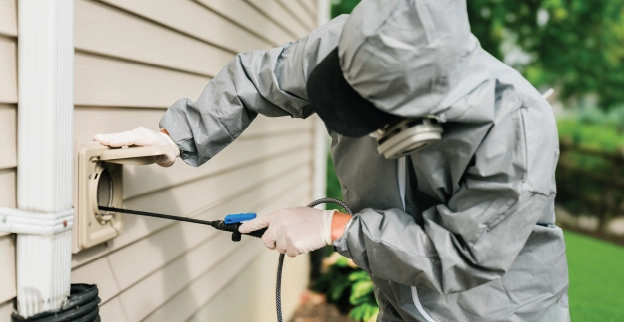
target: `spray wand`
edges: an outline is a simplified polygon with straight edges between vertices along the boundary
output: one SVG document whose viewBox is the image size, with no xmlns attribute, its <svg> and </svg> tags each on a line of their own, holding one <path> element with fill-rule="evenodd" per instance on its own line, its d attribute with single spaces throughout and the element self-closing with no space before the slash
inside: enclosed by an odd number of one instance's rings
<svg viewBox="0 0 624 322">
<path fill-rule="evenodd" d="M 99 210 L 137 215 L 151 217 L 201 224 L 211 226 L 216 229 L 223 231 L 232 232 L 232 241 L 237 242 L 241 240 L 241 234 L 238 229 L 242 222 L 256 218 L 256 213 L 251 213 L 231 214 L 226 216 L 223 220 L 207 221 L 184 217 L 168 215 L 156 213 L 118 208 L 102 206 L 98 206 Z M 244 234 L 254 237 L 261 238 L 266 230 L 266 228 Z"/>
</svg>

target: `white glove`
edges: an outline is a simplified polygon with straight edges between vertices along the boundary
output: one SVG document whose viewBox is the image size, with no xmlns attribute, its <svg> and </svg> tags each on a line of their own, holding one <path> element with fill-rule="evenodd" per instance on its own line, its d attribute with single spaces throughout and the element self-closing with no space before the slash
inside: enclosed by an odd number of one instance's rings
<svg viewBox="0 0 624 322">
<path fill-rule="evenodd" d="M 133 146 L 155 146 L 172 145 L 177 146 L 167 134 L 161 132 L 157 132 L 143 127 L 139 127 L 132 130 L 123 132 L 106 134 L 98 134 L 94 136 L 94 140 L 104 145 L 112 147 Z M 156 163 L 163 167 L 168 167 L 174 164 L 176 159 L 180 154 L 179 148 L 176 152 L 172 152 L 159 156 Z"/>
<path fill-rule="evenodd" d="M 246 233 L 268 227 L 267 231 L 262 235 L 262 240 L 266 247 L 272 250 L 276 250 L 280 253 L 292 257 L 304 254 L 332 244 L 331 237 L 331 228 L 333 215 L 336 210 L 323 210 L 306 207 L 296 207 L 283 209 L 264 215 L 252 220 L 244 222 L 239 228 L 239 232 Z"/>
</svg>

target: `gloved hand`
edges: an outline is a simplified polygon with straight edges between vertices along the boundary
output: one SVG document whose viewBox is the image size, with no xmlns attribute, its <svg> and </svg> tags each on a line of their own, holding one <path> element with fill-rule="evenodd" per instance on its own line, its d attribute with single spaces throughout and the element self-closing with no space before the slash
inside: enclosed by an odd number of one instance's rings
<svg viewBox="0 0 624 322">
<path fill-rule="evenodd" d="M 112 147 L 133 146 L 155 146 L 172 145 L 177 146 L 169 136 L 169 135 L 162 132 L 157 132 L 143 127 L 139 127 L 132 130 L 123 132 L 106 134 L 98 134 L 94 136 L 94 140 L 104 145 Z M 179 148 L 176 153 L 172 152 L 159 156 L 156 163 L 163 167 L 168 167 L 174 164 L 176 159 L 180 154 Z"/>
<path fill-rule="evenodd" d="M 268 227 L 267 231 L 263 234 L 262 239 L 265 246 L 271 250 L 275 250 L 290 257 L 295 257 L 332 244 L 331 235 L 332 220 L 335 210 L 323 210 L 306 207 L 296 207 L 283 209 L 264 215 L 252 220 L 244 222 L 239 228 L 239 232 L 246 233 Z"/>
</svg>

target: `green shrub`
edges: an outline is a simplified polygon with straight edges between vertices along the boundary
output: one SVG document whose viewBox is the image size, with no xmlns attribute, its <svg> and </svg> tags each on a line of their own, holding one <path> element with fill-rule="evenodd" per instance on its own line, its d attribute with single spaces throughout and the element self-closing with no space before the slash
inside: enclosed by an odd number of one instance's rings
<svg viewBox="0 0 624 322">
<path fill-rule="evenodd" d="M 618 189 L 617 181 L 621 182 L 624 177 L 624 169 L 620 166 L 621 160 L 617 156 L 624 148 L 624 134 L 621 129 L 622 125 L 618 118 L 624 118 L 624 107 L 613 108 L 609 113 L 605 113 L 596 108 L 586 108 L 575 117 L 558 120 L 558 125 L 562 151 L 556 173 L 558 192 L 556 202 L 575 215 L 585 214 L 598 217 L 602 226 L 611 218 L 622 214 L 624 210 L 624 190 Z"/>
<path fill-rule="evenodd" d="M 602 110 L 595 106 L 589 106 L 583 108 L 577 113 L 576 117 L 579 122 L 583 124 L 594 125 L 601 124 L 605 124 L 607 120 L 607 116 L 605 114 Z"/>
<path fill-rule="evenodd" d="M 336 253 L 325 260 L 326 272 L 318 279 L 313 284 L 312 289 L 325 294 L 329 303 L 335 303 L 342 312 L 349 312 L 349 317 L 356 321 L 374 321 L 379 311 L 373 290 L 373 283 L 367 273 L 359 268 L 349 259 L 342 257 Z"/>
<path fill-rule="evenodd" d="M 613 127 L 621 134 L 624 130 L 624 104 L 617 106 L 613 108 L 608 112 L 607 123 L 608 124 Z"/>
<path fill-rule="evenodd" d="M 559 131 L 560 140 L 565 141 L 588 148 L 612 152 L 616 151 L 618 147 L 624 147 L 624 133 L 614 126 L 610 126 L 604 123 L 591 123 L 587 121 L 593 118 L 586 115 L 582 117 L 562 119 L 557 122 Z M 619 113 L 624 114 L 624 109 L 614 109 L 612 113 L 614 113 L 614 118 L 619 117 Z"/>
</svg>

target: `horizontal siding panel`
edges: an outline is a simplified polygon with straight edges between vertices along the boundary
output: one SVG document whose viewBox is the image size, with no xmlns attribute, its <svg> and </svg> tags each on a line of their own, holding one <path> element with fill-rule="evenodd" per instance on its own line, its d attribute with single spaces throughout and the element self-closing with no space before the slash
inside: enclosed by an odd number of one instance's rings
<svg viewBox="0 0 624 322">
<path fill-rule="evenodd" d="M 15 168 L 9 169 L 0 170 L 0 207 L 16 208 L 16 169 Z"/>
<path fill-rule="evenodd" d="M 231 257 L 208 272 L 183 290 L 171 300 L 143 321 L 149 322 L 168 321 L 176 322 L 185 320 L 191 317 L 190 321 L 254 321 L 248 318 L 253 315 L 263 316 L 259 312 L 268 309 L 259 306 L 255 303 L 257 299 L 249 299 L 249 291 L 255 289 L 254 281 L 242 289 L 243 293 L 236 294 L 228 291 L 234 285 L 238 285 L 241 277 L 248 283 L 248 279 L 244 278 L 246 274 L 240 272 L 241 268 L 245 270 L 263 250 L 257 244 L 244 252 L 253 257 L 243 259 L 244 263 L 238 263 Z M 209 313 L 205 312 L 199 316 L 190 316 L 206 302 L 218 295 L 218 305 L 210 308 L 215 310 Z M 253 303 L 253 307 L 244 307 L 248 303 Z M 263 321 L 273 321 L 277 319 L 264 319 Z M 232 309 L 241 306 L 245 309 Z M 235 265 L 234 269 L 227 265 Z M 178 315 L 176 310 L 180 311 Z M 274 311 L 274 303 L 272 306 Z"/>
<path fill-rule="evenodd" d="M 287 174 L 292 172 L 294 168 L 303 168 L 295 172 L 304 176 L 300 179 L 304 181 L 311 176 L 311 167 L 303 165 L 287 165 L 279 164 L 280 160 L 288 160 L 286 155 L 284 159 L 276 158 L 274 162 L 264 161 L 255 166 L 248 167 L 232 173 L 227 173 L 173 188 L 165 193 L 155 193 L 131 200 L 125 203 L 125 207 L 129 209 L 138 209 L 208 220 L 213 220 L 223 217 L 226 213 L 212 211 L 217 207 L 226 203 L 233 198 L 245 196 L 245 200 L 251 203 L 256 200 L 259 205 L 264 198 L 273 197 L 274 191 L 283 185 L 273 186 L 277 180 L 289 180 Z M 72 257 L 72 267 L 77 267 L 133 243 L 173 224 L 171 221 L 153 218 L 124 215 L 124 232 L 118 237 L 103 245 L 82 252 Z M 311 149 L 303 146 L 301 160 L 311 160 Z M 228 191 L 223 187 L 230 187 L 235 191 Z M 237 212 L 231 207 L 228 212 Z M 278 181 L 284 184 L 289 181 Z M 253 206 L 245 205 L 245 207 L 253 208 Z M 154 205 L 160 205 L 156 209 Z"/>
<path fill-rule="evenodd" d="M 316 23 L 317 16 L 316 15 L 317 11 L 316 7 L 317 1 L 315 0 L 298 0 L 301 4 L 307 11 L 309 15 L 313 18 L 315 23 Z"/>
<path fill-rule="evenodd" d="M 128 322 L 127 318 L 126 318 L 121 305 L 119 298 L 113 298 L 113 299 L 105 303 L 100 306 L 100 315 L 101 321 L 108 322 L 106 321 L 119 322 Z"/>
<path fill-rule="evenodd" d="M 11 36 L 17 36 L 17 0 L 0 0 L 0 34 Z"/>
<path fill-rule="evenodd" d="M 207 163 L 198 168 L 190 167 L 181 160 L 176 161 L 175 170 L 171 168 L 164 169 L 156 165 L 141 167 L 126 167 L 124 173 L 124 198 L 131 199 L 143 194 L 157 192 L 168 187 L 180 185 L 185 183 L 231 171 L 241 167 L 260 162 L 276 156 L 302 151 L 302 146 L 311 146 L 311 138 L 309 133 L 303 132 L 269 138 L 242 140 L 238 140 Z M 288 162 L 283 165 L 289 167 Z"/>
<path fill-rule="evenodd" d="M 168 107 L 180 98 L 189 97 L 195 100 L 200 94 L 211 78 L 144 65 L 122 62 L 117 60 L 89 55 L 82 53 L 75 53 L 75 105 L 81 105 L 139 107 Z"/>
<path fill-rule="evenodd" d="M 120 289 L 114 277 L 110 266 L 106 258 L 100 258 L 76 269 L 72 270 L 71 277 L 71 283 L 78 283 L 97 284 L 100 298 L 104 303 L 114 296 L 119 293 Z"/>
<path fill-rule="evenodd" d="M 311 17 L 307 11 L 299 1 L 287 0 L 277 0 L 292 14 L 299 23 L 303 25 L 306 30 L 310 31 L 315 29 L 316 24 L 316 20 Z"/>
<path fill-rule="evenodd" d="M 147 238 L 141 240 L 119 250 L 108 256 L 110 262 L 117 281 L 122 289 L 128 288 L 148 274 L 156 270 L 189 250 L 207 242 L 212 242 L 215 236 L 228 235 L 205 226 L 182 223 L 176 223 Z M 292 188 L 294 179 L 306 180 L 303 176 L 308 173 L 304 173 L 288 178 L 279 178 L 268 183 L 261 188 L 263 192 L 259 192 L 257 188 L 251 193 L 246 193 L 231 199 L 205 213 L 201 218 L 207 220 L 221 219 L 228 213 L 234 212 L 253 211 L 260 213 L 265 213 L 278 209 L 286 204 L 293 204 L 293 200 L 303 199 L 297 190 L 305 190 L 305 186 L 301 185 L 292 191 L 283 194 L 285 187 Z M 241 204 L 244 204 L 245 208 L 241 210 Z"/>
<path fill-rule="evenodd" d="M 266 316 L 263 312 L 268 310 L 274 313 L 274 278 L 277 260 L 277 254 L 266 250 L 259 241 L 252 239 L 249 244 L 239 246 L 236 253 L 229 256 L 232 262 L 225 266 L 219 265 L 206 272 L 205 275 L 193 281 L 179 293 L 170 299 L 150 315 L 145 321 L 184 321 L 218 293 L 220 298 L 228 299 L 231 305 L 237 306 L 244 303 L 254 303 L 259 304 L 252 310 L 243 310 L 257 315 L 258 321 L 268 321 L 276 319 L 261 319 Z M 250 250 L 247 248 L 253 248 L 258 250 L 249 252 L 255 255 L 268 256 L 272 261 L 256 269 L 254 276 L 254 281 L 248 285 L 248 291 L 255 291 L 255 285 L 262 285 L 263 281 L 267 281 L 263 294 L 270 293 L 267 301 L 261 297 L 246 300 L 243 294 L 236 296 L 229 296 L 221 292 L 224 286 L 237 280 L 249 265 L 244 254 Z M 308 256 L 301 256 L 298 260 L 303 260 L 306 264 L 293 267 L 290 258 L 286 266 L 298 275 L 299 282 L 295 282 L 289 285 L 285 285 L 283 290 L 284 308 L 288 309 L 291 304 L 287 298 L 298 292 L 291 292 L 292 285 L 303 284 L 302 290 L 307 283 L 307 279 L 301 276 L 309 276 L 306 272 Z M 287 205 L 300 204 L 307 194 L 304 186 L 299 186 L 286 198 L 282 197 L 275 201 L 277 207 L 283 207 Z M 246 317 L 230 318 L 216 316 L 210 321 L 248 321 Z M 291 283 L 292 279 L 286 279 L 292 273 L 286 273 L 284 277 L 284 283 Z M 261 307 L 263 302 L 271 302 L 265 307 Z M 214 245 L 210 245 L 209 251 L 216 249 Z M 219 236 L 219 239 L 228 239 L 225 237 Z M 231 303 L 233 298 L 236 303 Z M 223 269 L 228 270 L 227 274 Z M 236 263 L 234 259 L 239 259 Z"/>
<path fill-rule="evenodd" d="M 11 322 L 11 316 L 13 309 L 13 302 L 14 301 L 10 300 L 0 304 L 0 322 Z"/>
<path fill-rule="evenodd" d="M 0 103 L 17 103 L 17 44 L 15 38 L 8 38 L 0 36 Z"/>
<path fill-rule="evenodd" d="M 106 107 L 92 107 L 76 106 L 74 110 L 74 140 L 77 142 L 91 142 L 96 134 L 107 133 L 113 133 L 125 131 L 138 127 L 144 127 L 158 130 L 158 125 L 161 118 L 164 114 L 165 110 L 161 108 L 156 109 L 142 108 Z"/>
<path fill-rule="evenodd" d="M 205 75 L 213 76 L 234 57 L 232 53 L 210 45 L 167 28 L 150 22 L 109 5 L 83 0 L 77 0 L 75 6 L 75 45 L 76 49 L 144 63 L 158 65 Z"/>
<path fill-rule="evenodd" d="M 292 35 L 288 33 L 280 26 L 256 10 L 248 4 L 242 1 L 220 0 L 196 0 L 216 12 L 224 16 L 240 25 L 269 40 L 273 46 L 281 45 L 287 42 L 297 40 Z"/>
<path fill-rule="evenodd" d="M 274 21 L 282 26 L 286 30 L 292 32 L 297 39 L 301 38 L 309 33 L 309 30 L 299 23 L 296 18 L 281 6 L 277 1 L 273 0 L 269 1 L 265 0 L 245 0 L 257 10 L 263 13 Z"/>
<path fill-rule="evenodd" d="M 0 287 L 0 303 L 8 301 L 16 296 L 16 282 L 15 241 L 12 235 L 7 235 L 0 238 Z"/>
<path fill-rule="evenodd" d="M 101 258 L 105 256 L 109 253 L 109 249 L 107 243 L 102 243 L 104 244 L 97 245 L 91 248 L 81 251 L 77 254 L 72 254 L 72 260 L 71 264 L 73 270 L 92 261 Z"/>
<path fill-rule="evenodd" d="M 151 109 L 146 108 L 92 107 L 76 106 L 74 113 L 74 139 L 78 142 L 91 142 L 95 134 L 104 133 L 112 133 L 124 131 L 138 127 L 143 127 L 150 128 L 157 130 L 160 119 L 164 114 L 166 110 L 157 108 Z M 259 115 L 243 133 L 238 139 L 241 140 L 258 136 L 265 136 L 294 131 L 313 131 L 314 123 L 311 119 L 305 120 L 286 117 L 270 118 Z"/>
<path fill-rule="evenodd" d="M 132 287 L 121 294 L 120 299 L 129 320 L 138 321 L 143 319 L 170 298 L 182 290 L 192 281 L 205 275 L 204 273 L 214 271 L 218 273 L 215 288 L 221 283 L 225 283 L 235 275 L 239 269 L 241 262 L 249 261 L 255 254 L 261 250 L 262 244 L 256 240 L 247 239 L 235 244 L 224 235 L 210 244 L 206 244 L 191 251 Z M 235 257 L 230 253 L 240 248 Z M 184 314 L 178 308 L 177 313 Z"/>
<path fill-rule="evenodd" d="M 235 321 L 258 322 L 273 321 L 277 319 L 275 311 L 275 277 L 278 255 L 275 251 L 262 251 L 257 258 L 236 275 L 223 289 L 217 290 L 206 285 L 201 285 L 199 281 L 181 293 L 190 293 L 191 290 L 197 293 L 178 302 L 176 307 L 183 307 L 185 312 L 197 309 L 193 304 L 208 297 L 203 294 L 213 294 L 207 304 L 201 306 L 188 321 L 192 322 L 209 321 Z M 309 256 L 299 256 L 295 258 L 286 258 L 282 279 L 282 310 L 285 321 L 290 321 L 292 315 L 300 303 L 301 295 L 307 287 L 308 279 L 301 277 L 308 276 L 309 266 Z M 232 310 L 230 306 L 240 304 L 253 303 L 253 310 Z M 159 321 L 147 318 L 146 321 Z M 165 318 L 160 321 L 171 321 Z M 215 292 L 220 296 L 214 296 Z M 174 307 L 168 307 L 171 311 Z M 231 303 L 234 298 L 235 303 Z"/>
<path fill-rule="evenodd" d="M 17 142 L 16 134 L 17 130 L 17 111 L 15 105 L 4 105 L 0 104 L 0 169 L 13 168 L 17 166 L 16 146 Z"/>
<path fill-rule="evenodd" d="M 272 48 L 271 44 L 262 40 L 224 18 L 197 3 L 187 0 L 102 0 L 105 2 L 164 25 L 229 50 L 235 53 L 245 52 L 250 50 Z"/>
</svg>

